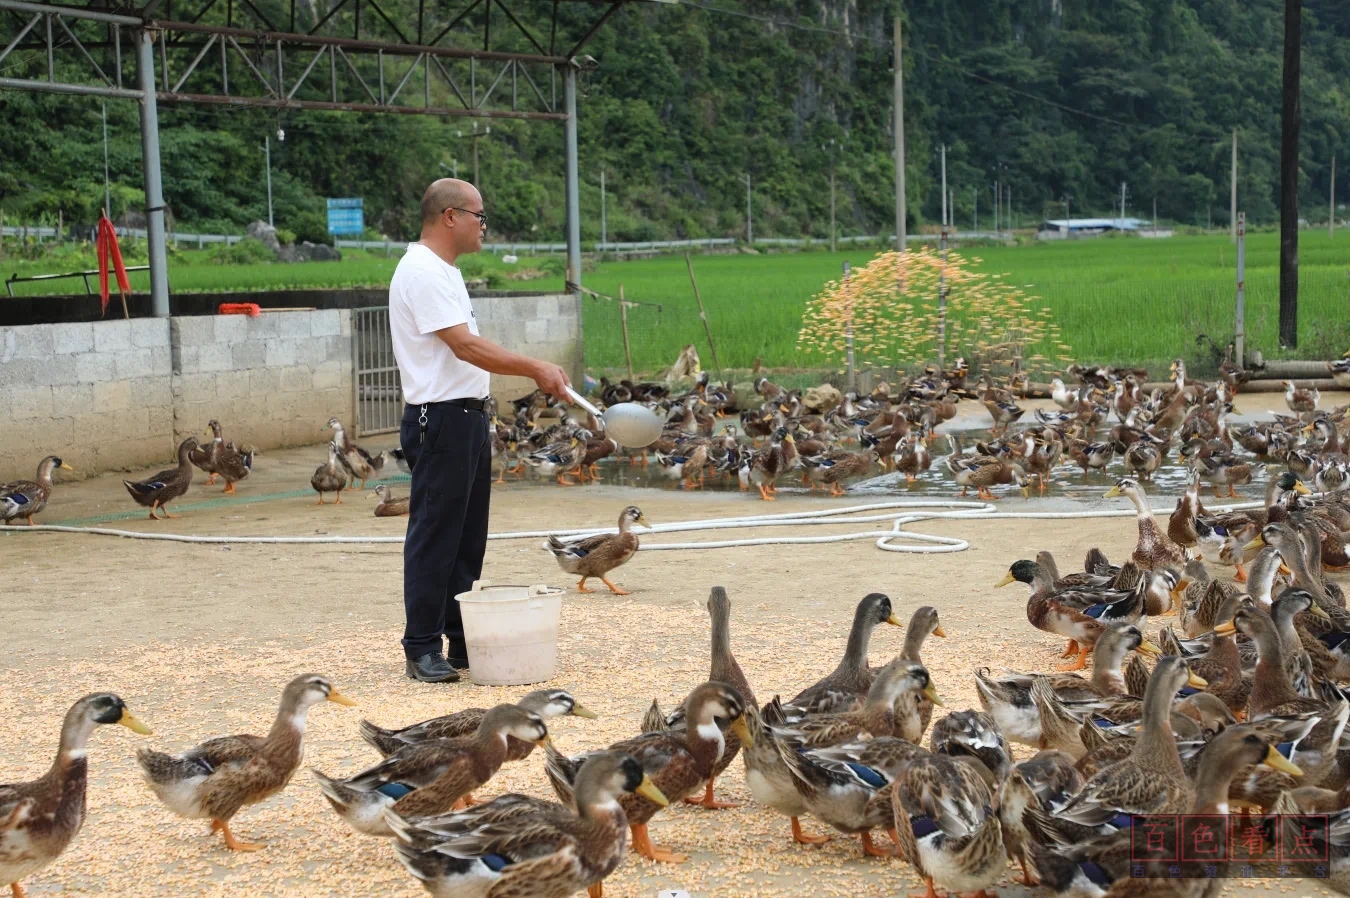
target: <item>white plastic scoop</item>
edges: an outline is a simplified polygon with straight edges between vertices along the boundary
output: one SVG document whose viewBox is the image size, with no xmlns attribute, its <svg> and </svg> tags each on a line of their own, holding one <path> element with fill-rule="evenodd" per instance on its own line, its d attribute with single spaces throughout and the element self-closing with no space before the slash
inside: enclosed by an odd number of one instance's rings
<svg viewBox="0 0 1350 898">
<path fill-rule="evenodd" d="M 626 448 L 644 448 L 656 441 L 662 433 L 664 422 L 655 412 L 638 403 L 630 402 L 617 404 L 602 412 L 569 386 L 567 391 L 573 401 L 592 414 L 610 436 Z"/>
</svg>

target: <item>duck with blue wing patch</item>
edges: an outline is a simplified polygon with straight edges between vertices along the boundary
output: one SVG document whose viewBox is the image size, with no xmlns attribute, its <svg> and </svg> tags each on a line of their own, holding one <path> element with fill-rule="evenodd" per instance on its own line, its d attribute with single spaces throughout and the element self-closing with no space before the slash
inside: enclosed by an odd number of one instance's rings
<svg viewBox="0 0 1350 898">
<path fill-rule="evenodd" d="M 641 510 L 635 506 L 626 506 L 620 514 L 618 520 L 618 532 L 614 534 L 598 534 L 573 542 L 566 543 L 551 535 L 543 548 L 551 552 L 564 572 L 580 577 L 576 588 L 581 592 L 593 592 L 584 585 L 587 579 L 598 576 L 615 595 L 628 595 L 628 592 L 617 586 L 608 579 L 608 574 L 631 559 L 640 547 L 638 536 L 630 530 L 634 523 L 650 527 Z"/>
<path fill-rule="evenodd" d="M 139 505 L 150 509 L 150 519 L 159 520 L 157 510 L 166 506 L 168 502 L 180 497 L 186 493 L 192 482 L 193 470 L 188 454 L 199 445 L 195 437 L 189 437 L 180 444 L 177 451 L 178 467 L 161 471 L 142 481 L 122 481 L 131 496 Z M 179 517 L 164 510 L 167 518 Z"/>
<path fill-rule="evenodd" d="M 900 854 L 926 882 L 925 898 L 937 898 L 935 884 L 955 892 L 989 894 L 985 891 L 1006 867 L 999 817 L 993 812 L 994 796 L 991 791 L 992 773 L 973 757 L 952 758 L 941 754 L 917 758 L 899 771 L 892 786 L 894 818 Z"/>
<path fill-rule="evenodd" d="M 512 793 L 459 813 L 408 821 L 389 810 L 387 820 L 398 841 L 396 848 L 400 861 L 434 898 L 565 898 L 584 888 L 590 898 L 603 897 L 603 880 L 621 864 L 625 852 L 628 821 L 622 801 L 636 798 L 661 808 L 669 801 L 650 779 L 637 759 L 621 752 L 597 752 L 588 757 L 577 770 L 570 806 Z"/>
<path fill-rule="evenodd" d="M 71 466 L 56 456 L 47 456 L 38 464 L 35 481 L 21 480 L 0 484 L 0 519 L 7 525 L 21 518 L 31 527 L 33 517 L 45 509 L 53 488 L 52 474 L 55 469 L 72 470 Z"/>
</svg>

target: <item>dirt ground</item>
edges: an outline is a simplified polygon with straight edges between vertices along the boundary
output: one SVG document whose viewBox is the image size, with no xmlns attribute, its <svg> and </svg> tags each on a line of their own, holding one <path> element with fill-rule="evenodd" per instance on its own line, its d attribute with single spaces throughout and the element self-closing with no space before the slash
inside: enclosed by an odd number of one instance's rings
<svg viewBox="0 0 1350 898">
<path fill-rule="evenodd" d="M 1 616 L 7 660 L 0 677 L 0 781 L 35 778 L 50 765 L 61 716 L 74 698 L 94 690 L 116 690 L 155 731 L 143 744 L 177 751 L 214 734 L 267 731 L 283 683 L 300 672 L 323 672 L 360 704 L 359 711 L 326 704 L 310 714 L 306 763 L 331 774 L 351 774 L 378 759 L 355 733 L 359 717 L 397 726 L 458 709 L 512 700 L 529 689 L 417 684 L 403 677 L 401 650 L 401 545 L 204 545 L 11 530 L 0 534 L 7 585 Z M 567 585 L 556 679 L 601 716 L 598 720 L 561 719 L 551 729 L 563 750 L 594 748 L 633 734 L 653 697 L 670 708 L 708 673 L 708 587 L 725 585 L 733 602 L 732 645 L 760 700 L 792 694 L 827 673 L 841 654 L 855 604 L 867 591 L 887 592 L 903 620 L 920 604 L 936 605 L 949 638 L 929 640 L 924 658 L 949 708 L 979 707 L 970 670 L 981 665 L 1043 670 L 1057 662 L 1061 644 L 1026 623 L 1024 587 L 991 588 L 1012 561 L 1051 548 L 1065 569 L 1076 568 L 1088 547 L 1101 546 L 1113 559 L 1127 555 L 1135 536 L 1130 518 L 1060 521 L 933 521 L 913 529 L 970 539 L 968 552 L 918 556 L 881 552 L 870 542 L 640 553 L 614 576 L 632 595 L 578 594 L 537 539 L 491 542 L 484 577 L 495 582 Z M 32 894 L 333 896 L 354 894 L 423 895 L 385 841 L 350 834 L 302 770 L 284 794 L 238 815 L 235 831 L 268 847 L 253 855 L 231 855 L 201 822 L 180 820 L 158 804 L 139 778 L 132 752 L 142 739 L 120 728 L 102 728 L 91 740 L 90 818 L 68 854 L 26 884 Z M 654 841 L 694 855 L 683 867 L 657 865 L 631 856 L 606 883 L 607 896 L 649 898 L 665 887 L 700 895 L 892 896 L 921 886 L 904 862 L 863 858 L 857 840 L 839 836 L 821 849 L 792 844 L 785 819 L 749 803 L 718 813 L 678 806 L 658 814 L 651 827 Z M 402 535 L 406 519 L 375 519 L 366 493 L 347 492 L 340 506 L 317 507 L 307 479 L 323 453 L 314 447 L 264 454 L 234 499 L 198 482 L 176 508 L 181 520 L 118 519 L 134 510 L 116 474 L 60 486 L 40 523 L 94 524 L 147 532 L 231 535 Z M 731 493 L 694 494 L 604 486 L 565 488 L 521 481 L 494 489 L 492 532 L 612 525 L 625 504 L 638 504 L 653 522 L 816 509 L 859 501 L 786 496 L 772 505 Z M 551 797 L 538 756 L 503 770 L 482 795 L 517 790 Z M 1226 895 L 1324 894 L 1314 882 L 1231 883 Z M 904 632 L 882 626 L 871 643 L 874 664 L 899 652 Z M 749 800 L 739 761 L 719 783 L 719 797 Z M 1028 890 L 1001 882 L 1000 894 L 1020 898 Z M 1017 500 L 1016 508 L 1061 507 Z M 652 540 L 706 539 L 684 533 Z M 773 536 L 783 528 L 736 535 Z"/>
</svg>

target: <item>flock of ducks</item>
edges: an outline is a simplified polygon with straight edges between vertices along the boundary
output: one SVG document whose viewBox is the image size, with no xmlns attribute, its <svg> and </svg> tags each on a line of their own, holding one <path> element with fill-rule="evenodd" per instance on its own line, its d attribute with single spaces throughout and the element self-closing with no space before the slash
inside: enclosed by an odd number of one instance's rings
<svg viewBox="0 0 1350 898">
<path fill-rule="evenodd" d="M 1236 809 L 1328 816 L 1317 836 L 1322 864 L 1294 868 L 1350 895 L 1350 696 L 1339 685 L 1350 678 L 1350 615 L 1340 586 L 1324 576 L 1327 522 L 1346 530 L 1350 508 L 1336 497 L 1311 500 L 1290 487 L 1265 508 L 1242 513 L 1256 535 L 1243 549 L 1256 553 L 1245 586 L 1211 578 L 1197 550 L 1167 535 L 1189 519 L 1182 501 L 1165 531 L 1140 512 L 1136 548 L 1120 566 L 1090 548 L 1081 572 L 1061 575 L 1050 552 L 1012 563 L 1003 584 L 1028 584 L 1027 617 L 1036 628 L 1072 640 L 1070 650 L 1092 660 L 1092 674 L 974 671 L 981 707 L 935 715 L 944 706 L 921 652 L 928 637 L 948 637 L 933 606 L 915 608 L 906 626 L 887 595 L 871 592 L 858 603 L 839 665 L 789 700 L 776 695 L 761 705 L 731 648 L 731 600 L 720 586 L 710 592 L 710 675 L 668 714 L 654 701 L 633 738 L 569 755 L 549 738 L 549 722 L 558 716 L 596 717 L 566 690 L 542 688 L 510 703 L 393 727 L 362 720 L 358 733 L 381 759 L 346 776 L 312 770 L 319 791 L 344 824 L 363 836 L 393 839 L 401 864 L 435 897 L 603 895 L 603 882 L 630 849 L 651 861 L 680 864 L 688 855 L 652 843 L 647 825 L 664 808 L 680 800 L 712 810 L 735 806 L 716 798 L 715 783 L 739 755 L 753 801 L 785 817 L 792 841 L 814 847 L 831 837 L 803 829 L 805 816 L 858 841 L 863 855 L 905 860 L 925 882 L 927 898 L 946 891 L 985 895 L 1012 860 L 1026 882 L 1062 895 L 1203 897 L 1218 891 L 1196 862 L 1181 864 L 1194 878 L 1169 878 L 1162 864 L 1140 879 L 1131 840 L 1137 815 L 1220 814 Z M 352 705 L 324 676 L 305 674 L 288 683 L 268 734 L 219 737 L 174 754 L 142 748 L 136 756 L 149 787 L 167 809 L 184 818 L 206 820 L 231 851 L 257 850 L 230 829 L 237 812 L 281 792 L 299 769 L 308 711 L 324 701 Z M 0 884 L 38 874 L 68 846 L 84 822 L 87 739 L 100 723 L 150 733 L 118 696 L 100 692 L 78 700 L 65 717 L 56 763 L 43 779 L 0 787 Z M 554 802 L 519 794 L 476 800 L 504 764 L 523 762 L 541 749 Z M 882 624 L 907 628 L 901 652 L 881 668 L 868 663 L 873 631 Z M 1234 823 L 1269 840 L 1294 818 L 1254 817 Z M 1144 636 L 1148 617 L 1174 615 L 1155 642 Z M 1017 763 L 1008 743 L 1030 746 L 1037 754 Z M 1111 492 L 1141 496 L 1136 482 L 1124 478 Z M 623 516 L 640 523 L 641 511 L 628 507 Z"/>
</svg>

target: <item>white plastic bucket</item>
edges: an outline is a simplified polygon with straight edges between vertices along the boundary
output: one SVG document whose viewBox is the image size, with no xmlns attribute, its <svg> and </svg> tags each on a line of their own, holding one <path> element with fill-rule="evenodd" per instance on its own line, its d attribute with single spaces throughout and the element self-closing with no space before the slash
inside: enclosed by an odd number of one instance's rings
<svg viewBox="0 0 1350 898">
<path fill-rule="evenodd" d="M 485 581 L 476 581 L 470 591 L 456 596 L 461 608 L 471 679 L 479 685 L 527 685 L 545 681 L 555 675 L 559 626 L 563 589 L 544 586 L 492 585 Z"/>
</svg>

